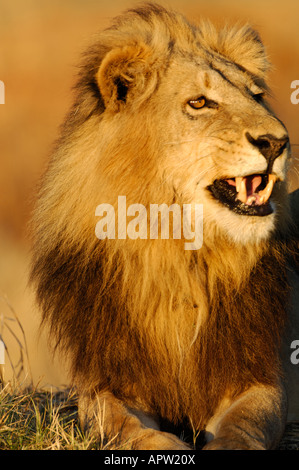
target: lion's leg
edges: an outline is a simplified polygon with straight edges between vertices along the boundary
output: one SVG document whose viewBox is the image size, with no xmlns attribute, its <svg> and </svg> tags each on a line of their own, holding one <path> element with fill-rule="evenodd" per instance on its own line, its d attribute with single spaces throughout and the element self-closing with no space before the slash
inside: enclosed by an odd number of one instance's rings
<svg viewBox="0 0 299 470">
<path fill-rule="evenodd" d="M 260 386 L 262 387 L 253 387 L 233 402 L 223 402 L 218 411 L 208 424 L 206 428 L 207 440 L 210 441 L 204 448 L 205 450 L 220 449 L 269 449 L 273 448 L 278 444 L 284 430 L 287 410 L 287 403 L 285 391 L 282 386 L 276 387 Z"/>
<path fill-rule="evenodd" d="M 108 392 L 103 392 L 93 397 L 86 395 L 79 396 L 78 409 L 81 426 L 86 430 L 89 430 L 101 437 L 105 436 L 113 445 L 123 449 L 150 450 L 186 450 L 191 448 L 174 435 L 160 431 L 156 421 L 151 417 L 142 412 L 132 410 L 119 400 L 114 397 L 112 393 Z"/>
</svg>

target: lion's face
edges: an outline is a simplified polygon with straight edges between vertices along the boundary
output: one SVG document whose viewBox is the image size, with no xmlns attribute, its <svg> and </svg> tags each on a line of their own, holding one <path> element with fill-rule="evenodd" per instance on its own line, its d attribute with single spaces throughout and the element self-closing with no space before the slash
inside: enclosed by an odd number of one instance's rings
<svg viewBox="0 0 299 470">
<path fill-rule="evenodd" d="M 152 142 L 153 149 L 144 156 L 144 166 L 155 155 L 156 174 L 161 179 L 155 181 L 156 187 L 169 186 L 173 199 L 185 203 L 202 203 L 204 212 L 204 228 L 209 239 L 218 231 L 227 235 L 235 242 L 257 242 L 268 237 L 275 227 L 283 209 L 285 190 L 286 170 L 289 148 L 288 134 L 284 126 L 274 115 L 265 102 L 266 88 L 265 75 L 268 65 L 261 42 L 253 30 L 244 28 L 223 36 L 199 31 L 199 42 L 190 43 L 190 37 L 183 45 L 172 45 L 172 52 L 167 57 L 157 48 L 143 43 L 115 49 L 105 56 L 97 75 L 98 84 L 106 106 L 106 116 L 115 127 L 115 134 L 125 128 L 132 147 L 132 129 L 136 129 L 136 150 L 148 148 L 148 140 Z M 145 189 L 142 181 L 140 193 Z"/>
<path fill-rule="evenodd" d="M 191 62 L 183 58 L 176 58 L 169 68 L 168 72 L 153 101 L 159 116 L 160 137 L 165 149 L 165 175 L 185 202 L 195 202 L 204 204 L 204 216 L 206 231 L 213 225 L 220 228 L 234 240 L 243 242 L 258 241 L 268 236 L 274 227 L 282 201 L 286 176 L 286 164 L 288 157 L 288 135 L 286 129 L 267 107 L 264 100 L 265 90 L 234 64 L 220 59 L 211 63 L 204 59 L 196 59 Z"/>
</svg>

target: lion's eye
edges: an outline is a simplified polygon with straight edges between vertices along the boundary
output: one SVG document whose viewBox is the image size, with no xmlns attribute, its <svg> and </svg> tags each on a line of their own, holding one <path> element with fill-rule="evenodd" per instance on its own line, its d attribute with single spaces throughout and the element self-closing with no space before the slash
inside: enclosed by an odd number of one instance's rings
<svg viewBox="0 0 299 470">
<path fill-rule="evenodd" d="M 202 96 L 198 98 L 197 99 L 188 101 L 188 104 L 194 109 L 199 109 L 203 108 L 206 104 L 206 98 Z"/>
</svg>

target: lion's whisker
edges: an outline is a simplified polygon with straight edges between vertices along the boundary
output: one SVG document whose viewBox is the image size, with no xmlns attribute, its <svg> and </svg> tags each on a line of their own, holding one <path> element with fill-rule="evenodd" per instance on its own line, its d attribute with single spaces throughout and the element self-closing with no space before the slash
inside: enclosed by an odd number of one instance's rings
<svg viewBox="0 0 299 470">
<path fill-rule="evenodd" d="M 299 178 L 299 172 L 298 168 L 294 167 L 292 167 L 291 169 L 290 167 L 290 172 L 294 172 L 297 177 Z"/>
<path fill-rule="evenodd" d="M 211 168 L 207 168 L 199 173 L 198 175 L 197 173 L 197 178 L 199 177 L 203 178 L 203 176 L 204 176 L 214 167 L 209 167 Z"/>
</svg>

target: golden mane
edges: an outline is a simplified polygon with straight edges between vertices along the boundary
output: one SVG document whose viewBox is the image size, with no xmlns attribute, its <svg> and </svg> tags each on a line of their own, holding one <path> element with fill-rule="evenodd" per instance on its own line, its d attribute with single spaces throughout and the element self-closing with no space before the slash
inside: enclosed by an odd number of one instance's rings
<svg viewBox="0 0 299 470">
<path fill-rule="evenodd" d="M 112 27 L 103 32 L 84 57 L 75 91 L 74 105 L 66 120 L 43 183 L 33 224 L 35 233 L 32 278 L 36 285 L 37 297 L 43 313 L 43 322 L 49 323 L 52 337 L 71 359 L 73 379 L 78 385 L 93 390 L 108 390 L 128 403 L 144 403 L 149 411 L 158 411 L 161 417 L 176 422 L 188 416 L 198 429 L 213 413 L 222 397 L 229 390 L 232 396 L 257 383 L 270 384 L 275 382 L 280 369 L 278 355 L 288 289 L 285 265 L 284 244 L 275 232 L 270 240 L 245 245 L 231 242 L 215 226 L 205 225 L 204 246 L 196 252 L 184 251 L 182 240 L 98 240 L 95 236 L 95 209 L 101 201 L 116 206 L 118 194 L 126 195 L 128 202 L 139 202 L 148 207 L 150 202 L 183 203 L 182 195 L 174 195 L 172 187 L 162 184 L 157 167 L 161 145 L 151 130 L 156 116 L 148 116 L 140 126 L 140 107 L 154 92 L 166 68 L 175 41 L 182 52 L 191 54 L 195 48 L 205 55 L 212 53 L 221 55 L 252 75 L 258 75 L 262 83 L 269 65 L 257 34 L 247 26 L 232 30 L 228 28 L 218 32 L 207 22 L 197 29 L 181 16 L 152 5 L 133 10 L 118 18 Z M 124 93 L 123 82 L 131 83 L 130 59 L 140 71 L 135 81 L 136 94 L 130 98 L 137 112 L 121 127 L 112 126 L 105 103 Z M 107 64 L 115 54 L 121 62 L 123 71 L 112 91 L 109 84 L 117 71 L 111 66 L 107 73 Z M 151 69 L 151 80 L 145 85 L 143 77 Z M 106 84 L 100 94 L 97 80 Z M 131 57 L 124 68 L 124 47 L 126 57 Z M 200 383 L 194 381 L 194 376 L 200 376 Z"/>
</svg>

